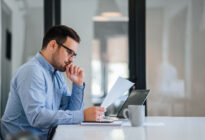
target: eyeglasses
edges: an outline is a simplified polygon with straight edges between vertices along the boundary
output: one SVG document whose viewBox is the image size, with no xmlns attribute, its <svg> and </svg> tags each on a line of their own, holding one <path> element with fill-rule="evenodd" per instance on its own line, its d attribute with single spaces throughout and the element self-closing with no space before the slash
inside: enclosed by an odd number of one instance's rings
<svg viewBox="0 0 205 140">
<path fill-rule="evenodd" d="M 56 41 L 59 46 L 61 46 L 66 49 L 69 56 L 74 57 L 72 56 L 76 57 L 77 55 L 74 51 L 67 47 L 61 43 L 57 41 Z"/>
</svg>

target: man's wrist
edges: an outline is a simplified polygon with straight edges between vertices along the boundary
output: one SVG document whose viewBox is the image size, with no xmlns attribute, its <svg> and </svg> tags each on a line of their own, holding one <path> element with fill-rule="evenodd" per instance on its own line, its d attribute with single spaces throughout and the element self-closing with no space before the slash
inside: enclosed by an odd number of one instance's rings
<svg viewBox="0 0 205 140">
<path fill-rule="evenodd" d="M 75 85 L 80 86 L 85 86 L 85 82 L 84 82 L 80 83 L 82 82 L 78 83 L 73 82 Z"/>
<path fill-rule="evenodd" d="M 74 81 L 74 85 L 75 84 L 79 86 L 83 86 L 83 83 L 85 82 L 77 82 L 75 83 Z"/>
</svg>

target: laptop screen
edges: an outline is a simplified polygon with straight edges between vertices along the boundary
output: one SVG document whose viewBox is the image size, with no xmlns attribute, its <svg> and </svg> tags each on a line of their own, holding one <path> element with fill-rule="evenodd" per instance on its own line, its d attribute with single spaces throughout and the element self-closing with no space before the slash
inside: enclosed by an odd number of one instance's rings
<svg viewBox="0 0 205 140">
<path fill-rule="evenodd" d="M 123 110 L 129 106 L 127 105 L 142 105 L 145 101 L 147 97 L 147 94 L 148 96 L 150 90 L 132 90 L 126 101 L 124 103 L 118 113 L 117 117 L 122 118 L 123 118 Z"/>
</svg>

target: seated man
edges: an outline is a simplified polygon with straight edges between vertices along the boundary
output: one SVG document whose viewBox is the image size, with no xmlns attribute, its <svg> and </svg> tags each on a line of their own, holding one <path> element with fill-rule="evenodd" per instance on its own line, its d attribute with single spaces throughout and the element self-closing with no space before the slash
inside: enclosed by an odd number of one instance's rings
<svg viewBox="0 0 205 140">
<path fill-rule="evenodd" d="M 40 52 L 36 54 L 34 58 L 19 68 L 12 80 L 9 96 L 5 112 L 2 118 L 1 127 L 1 132 L 4 140 L 7 135 L 14 135 L 23 130 L 29 130 L 40 137 L 42 139 L 46 139 L 49 129 L 55 126 L 63 124 L 76 124 L 82 122 L 83 120 L 88 121 L 99 121 L 104 114 L 105 109 L 101 107 L 91 107 L 83 110 L 83 100 L 85 84 L 84 83 L 84 72 L 80 67 L 72 64 L 77 52 L 80 39 L 77 33 L 72 29 L 63 25 L 59 25 L 50 28 L 43 38 L 42 48 Z M 66 82 L 61 72 L 66 72 L 67 77 L 72 81 L 72 93 L 69 92 Z"/>
</svg>

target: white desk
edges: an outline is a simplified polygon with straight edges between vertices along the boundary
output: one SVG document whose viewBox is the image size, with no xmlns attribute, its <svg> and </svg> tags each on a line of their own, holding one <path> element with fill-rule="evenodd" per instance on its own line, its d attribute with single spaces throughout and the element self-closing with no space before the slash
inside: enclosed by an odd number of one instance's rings
<svg viewBox="0 0 205 140">
<path fill-rule="evenodd" d="M 145 121 L 145 125 L 142 127 L 131 127 L 129 122 L 125 121 L 122 126 L 91 126 L 71 125 L 60 125 L 57 127 L 55 135 L 53 140 L 69 140 L 67 139 L 74 140 L 205 140 L 205 117 L 146 117 Z"/>
</svg>

